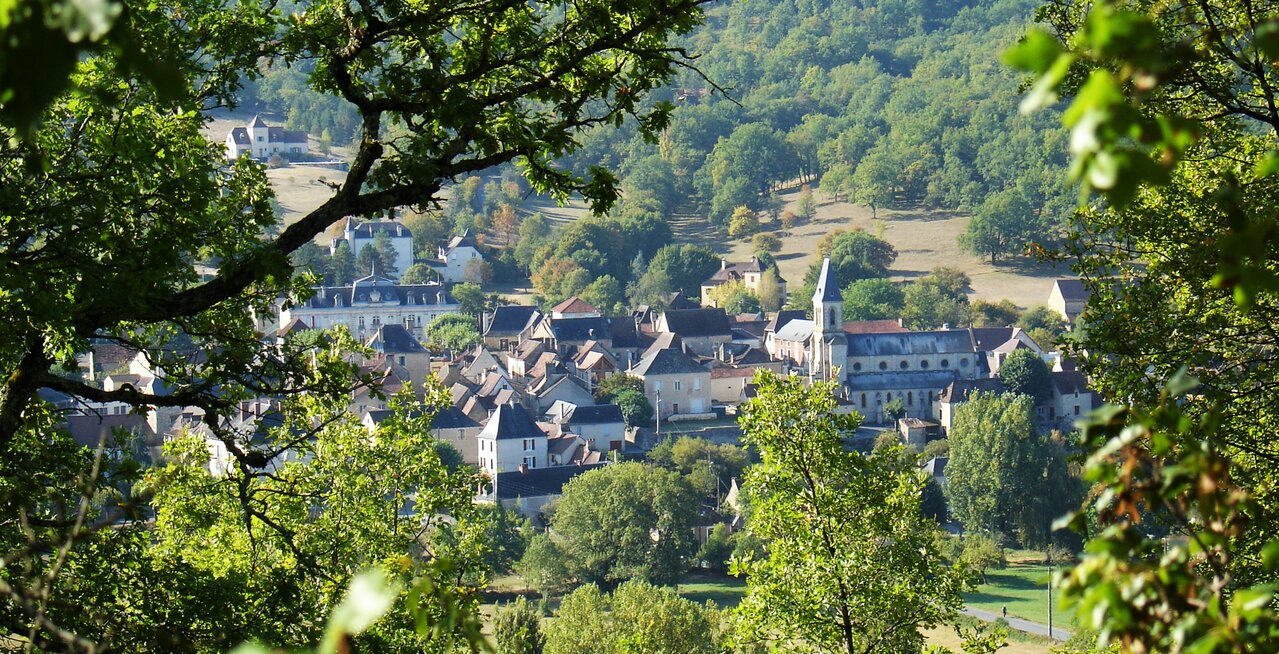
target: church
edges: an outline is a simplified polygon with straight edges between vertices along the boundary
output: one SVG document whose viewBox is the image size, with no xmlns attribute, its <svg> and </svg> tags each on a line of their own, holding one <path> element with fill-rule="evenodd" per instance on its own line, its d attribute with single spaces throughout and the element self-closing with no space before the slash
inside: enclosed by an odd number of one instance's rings
<svg viewBox="0 0 1279 654">
<path fill-rule="evenodd" d="M 935 419 L 940 392 L 956 380 L 986 377 L 970 329 L 849 333 L 843 320 L 843 298 L 828 257 L 823 263 L 813 298 L 813 319 L 805 360 L 810 378 L 816 380 L 831 380 L 839 382 L 847 400 L 871 423 L 889 423 L 884 406 L 899 398 L 908 417 Z"/>
</svg>

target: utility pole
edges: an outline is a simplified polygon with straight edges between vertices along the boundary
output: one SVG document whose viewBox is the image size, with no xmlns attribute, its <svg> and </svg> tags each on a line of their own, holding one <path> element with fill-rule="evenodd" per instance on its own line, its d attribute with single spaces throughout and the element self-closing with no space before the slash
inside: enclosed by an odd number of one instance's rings
<svg viewBox="0 0 1279 654">
<path fill-rule="evenodd" d="M 1052 589 L 1053 573 L 1052 566 L 1051 553 L 1049 553 L 1048 562 L 1048 633 L 1049 639 L 1053 638 L 1053 625 L 1052 608 L 1053 610 Z"/>
<path fill-rule="evenodd" d="M 656 427 L 656 433 L 660 442 L 661 431 L 660 428 L 661 423 L 660 408 L 660 389 L 656 391 L 655 421 Z"/>
</svg>

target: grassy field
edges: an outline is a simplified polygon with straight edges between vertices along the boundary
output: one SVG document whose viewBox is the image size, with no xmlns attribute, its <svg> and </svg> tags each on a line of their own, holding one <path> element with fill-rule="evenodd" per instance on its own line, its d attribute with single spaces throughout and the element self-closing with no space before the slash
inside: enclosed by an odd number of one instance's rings
<svg viewBox="0 0 1279 654">
<path fill-rule="evenodd" d="M 679 583 L 677 589 L 680 595 L 685 598 L 701 604 L 709 600 L 722 609 L 732 608 L 739 604 L 746 591 L 744 580 L 736 577 L 713 575 L 691 575 Z"/>
<path fill-rule="evenodd" d="M 927 644 L 945 647 L 954 652 L 961 652 L 962 641 L 953 626 L 943 625 L 922 631 Z M 1050 645 L 1037 639 L 1029 640 L 1017 638 L 1017 634 L 1010 634 L 1007 646 L 999 650 L 999 654 L 1051 654 Z"/>
<path fill-rule="evenodd" d="M 1011 561 L 1006 569 L 989 571 L 987 575 L 988 583 L 979 586 L 975 592 L 964 595 L 968 607 L 999 613 L 1006 605 L 1009 616 L 1021 618 L 1043 624 L 1048 623 L 1048 568 L 1040 561 Z M 1060 608 L 1059 591 L 1053 590 L 1053 618 L 1055 626 L 1072 627 L 1074 620 L 1073 613 Z"/>
</svg>

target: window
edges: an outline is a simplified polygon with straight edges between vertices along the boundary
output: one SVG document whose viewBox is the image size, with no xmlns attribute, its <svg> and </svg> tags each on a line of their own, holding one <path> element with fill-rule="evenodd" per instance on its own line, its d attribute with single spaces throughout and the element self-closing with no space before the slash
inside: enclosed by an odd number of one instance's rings
<svg viewBox="0 0 1279 654">
<path fill-rule="evenodd" d="M 924 360 L 920 362 L 920 368 L 923 369 L 927 369 L 929 366 L 928 360 Z"/>
<path fill-rule="evenodd" d="M 912 404 L 913 404 L 913 392 L 908 392 L 907 397 L 906 403 L 908 406 Z"/>
<path fill-rule="evenodd" d="M 375 327 L 380 325 L 381 324 L 380 317 L 376 316 L 372 317 L 372 325 Z"/>
<path fill-rule="evenodd" d="M 536 468 L 536 456 L 524 456 L 523 459 L 523 464 L 528 468 Z"/>
<path fill-rule="evenodd" d="M 399 365 L 403 366 L 406 365 L 406 357 L 402 355 L 398 357 L 399 363 Z"/>
<path fill-rule="evenodd" d="M 906 360 L 902 360 L 899 365 L 900 369 L 905 370 L 909 369 L 909 362 Z"/>
<path fill-rule="evenodd" d="M 882 361 L 879 364 L 879 369 L 881 370 L 885 370 L 888 368 L 888 364 L 886 362 Z"/>
<path fill-rule="evenodd" d="M 365 328 L 365 320 L 362 316 L 358 318 L 358 326 L 361 330 Z"/>
<path fill-rule="evenodd" d="M 940 366 L 943 368 L 949 368 L 950 364 L 949 360 L 944 358 L 940 360 Z"/>
<path fill-rule="evenodd" d="M 674 386 L 674 391 L 678 391 L 682 390 L 682 383 L 680 380 L 676 380 L 673 382 Z"/>
<path fill-rule="evenodd" d="M 693 391 L 700 391 L 702 387 L 700 377 L 694 379 Z"/>
<path fill-rule="evenodd" d="M 866 408 L 867 404 L 867 398 L 865 393 L 861 393 L 860 396 L 860 404 L 862 408 Z"/>
<path fill-rule="evenodd" d="M 854 362 L 851 368 L 855 371 L 860 371 L 862 368 L 862 364 L 859 362 Z"/>
<path fill-rule="evenodd" d="M 679 407 L 678 403 L 673 403 L 672 406 L 672 414 L 676 414 L 679 413 Z"/>
<path fill-rule="evenodd" d="M 960 361 L 960 366 L 965 368 L 968 367 L 969 363 L 968 359 L 963 357 Z"/>
<path fill-rule="evenodd" d="M 1076 404 L 1073 408 L 1074 415 L 1078 416 L 1079 414 L 1080 416 L 1080 406 Z"/>
<path fill-rule="evenodd" d="M 523 447 L 524 451 L 533 451 L 535 448 L 535 440 L 530 438 L 531 439 L 523 439 Z"/>
</svg>

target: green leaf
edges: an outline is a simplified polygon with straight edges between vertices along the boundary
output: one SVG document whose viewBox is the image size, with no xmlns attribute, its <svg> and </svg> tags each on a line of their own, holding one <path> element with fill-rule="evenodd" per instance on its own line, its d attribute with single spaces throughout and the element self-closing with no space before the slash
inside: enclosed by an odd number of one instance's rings
<svg viewBox="0 0 1279 654">
<path fill-rule="evenodd" d="M 1042 76 L 1050 70 L 1057 62 L 1063 50 L 1057 39 L 1041 29 L 1032 28 L 1018 43 L 1004 52 L 1002 58 L 1004 63 L 1015 68 L 1028 71 Z"/>
</svg>

